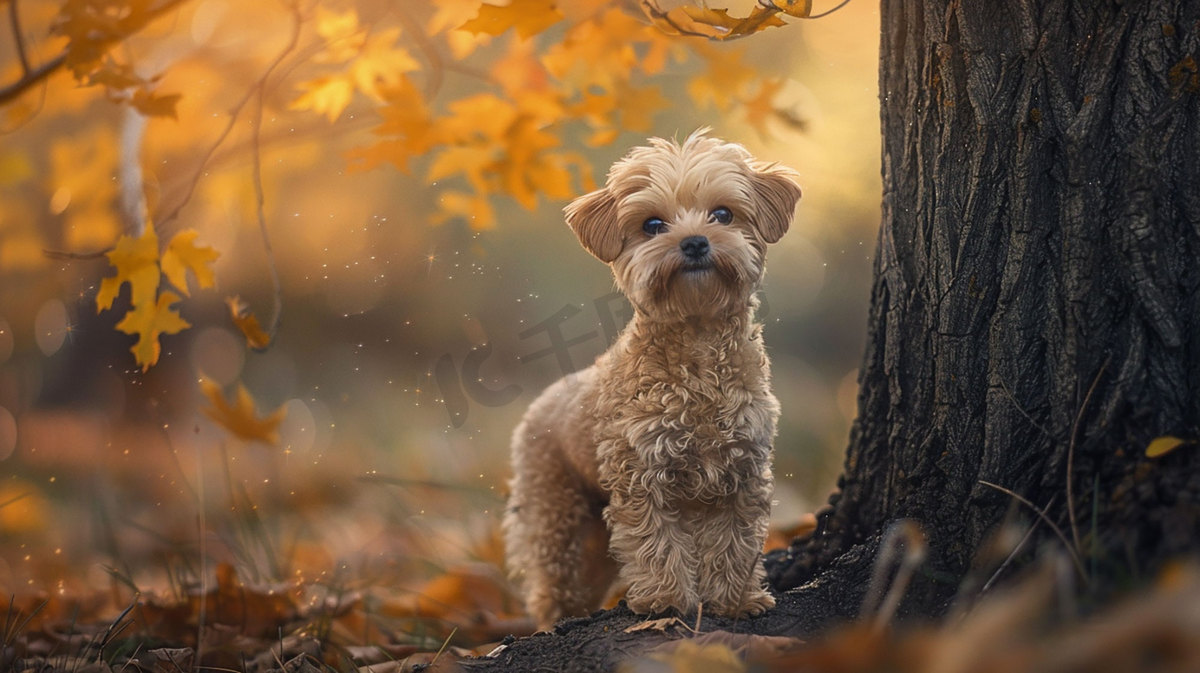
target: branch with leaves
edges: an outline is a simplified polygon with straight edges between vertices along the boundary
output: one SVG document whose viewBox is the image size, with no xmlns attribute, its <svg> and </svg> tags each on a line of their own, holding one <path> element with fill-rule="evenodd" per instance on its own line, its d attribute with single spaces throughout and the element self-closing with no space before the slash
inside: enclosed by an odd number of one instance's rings
<svg viewBox="0 0 1200 673">
<path fill-rule="evenodd" d="M 219 129 L 197 137 L 194 168 L 173 185 L 172 198 L 151 199 L 148 231 L 170 242 L 152 255 L 142 233 L 119 238 L 100 252 L 49 252 L 52 257 L 75 260 L 106 256 L 116 270 L 97 296 L 99 308 L 113 306 L 113 291 L 127 281 L 134 289 L 133 306 L 118 328 L 138 336 L 133 352 L 143 370 L 158 361 L 158 337 L 187 327 L 175 307 L 189 293 L 169 275 L 170 290 L 149 282 L 154 268 L 163 276 L 171 244 L 196 230 L 178 227 L 186 208 L 219 156 L 249 161 L 252 215 L 262 237 L 275 297 L 273 313 L 264 327 L 239 297 L 228 299 L 231 317 L 253 348 L 266 348 L 277 332 L 282 306 L 282 286 L 270 241 L 263 171 L 264 119 L 288 118 L 287 127 L 314 130 L 327 124 L 332 133 L 351 134 L 375 113 L 379 120 L 371 135 L 345 154 L 348 171 L 366 171 L 389 165 L 423 183 L 436 194 L 432 223 L 460 220 L 477 230 L 496 226 L 495 200 L 506 198 L 529 210 L 545 200 L 564 200 L 595 185 L 590 163 L 575 145 L 598 147 L 616 142 L 622 132 L 651 133 L 658 115 L 673 104 L 659 80 L 666 73 L 680 79 L 694 109 L 735 116 L 766 138 L 770 123 L 797 128 L 803 121 L 779 102 L 785 79 L 770 77 L 744 62 L 742 49 L 716 44 L 785 24 L 784 18 L 812 18 L 809 1 L 763 0 L 746 17 L 688 4 L 663 12 L 653 0 L 604 3 L 587 0 L 512 0 L 504 5 L 468 0 L 424 0 L 383 9 L 366 2 L 339 5 L 282 3 L 292 17 L 292 31 L 274 56 L 262 59 L 263 70 L 225 113 Z M 172 124 L 181 93 L 160 94 L 158 76 L 144 76 L 131 60 L 155 40 L 171 39 L 173 28 L 154 29 L 133 48 L 121 48 L 157 18 L 185 7 L 185 0 L 66 0 L 51 25 L 54 35 L 67 43 L 53 59 L 35 67 L 25 41 L 16 40 L 22 76 L 1 90 L 10 102 L 57 70 L 70 71 L 79 82 L 161 124 Z M 227 143 L 253 101 L 247 133 L 240 146 Z M 17 0 L 9 0 L 9 23 L 14 35 L 23 36 Z M 141 250 L 141 282 L 133 282 L 128 257 L 135 246 Z M 180 13 L 175 24 L 196 26 L 197 14 Z M 170 69 L 180 68 L 189 57 L 172 56 Z M 99 189 L 91 199 L 98 208 L 108 192 Z M 161 179 L 150 188 L 164 193 Z M 283 100 L 278 92 L 295 92 Z"/>
</svg>

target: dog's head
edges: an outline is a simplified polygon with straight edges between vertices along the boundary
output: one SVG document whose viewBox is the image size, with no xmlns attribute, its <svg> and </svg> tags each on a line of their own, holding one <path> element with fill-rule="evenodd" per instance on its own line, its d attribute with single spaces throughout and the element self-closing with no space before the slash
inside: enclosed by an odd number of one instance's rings
<svg viewBox="0 0 1200 673">
<path fill-rule="evenodd" d="M 619 287 L 640 311 L 663 320 L 730 315 L 745 309 L 762 278 L 766 246 L 779 240 L 789 227 L 801 192 L 792 169 L 756 161 L 743 146 L 709 137 L 701 129 L 681 143 L 655 138 L 648 146 L 635 148 L 612 167 L 605 186 L 575 200 L 565 208 L 566 221 L 588 251 L 612 267 Z"/>
</svg>

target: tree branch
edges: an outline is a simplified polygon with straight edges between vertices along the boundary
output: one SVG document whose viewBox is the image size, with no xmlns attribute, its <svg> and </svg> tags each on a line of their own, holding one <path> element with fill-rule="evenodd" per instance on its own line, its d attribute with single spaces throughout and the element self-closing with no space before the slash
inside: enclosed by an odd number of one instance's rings
<svg viewBox="0 0 1200 673">
<path fill-rule="evenodd" d="M 22 76 L 28 76 L 30 72 L 31 68 L 25 48 L 24 38 L 20 24 L 18 6 L 18 0 L 9 0 L 9 12 L 10 24 L 14 39 L 15 48 L 22 68 Z"/>
<path fill-rule="evenodd" d="M 0 88 L 0 106 L 18 97 L 37 84 L 46 79 L 63 67 L 70 52 L 70 44 L 55 57 L 35 68 L 30 69 L 23 46 L 23 39 L 19 32 L 19 25 L 17 21 L 17 0 L 9 0 L 10 8 L 10 23 L 12 23 L 18 46 L 18 52 L 22 62 L 23 72 L 22 76 L 11 84 Z M 159 17 L 176 9 L 189 0 L 168 0 L 161 5 L 148 11 L 146 20 L 128 35 L 122 36 L 126 39 Z M 114 39 L 107 42 L 112 43 L 120 41 Z"/>
</svg>

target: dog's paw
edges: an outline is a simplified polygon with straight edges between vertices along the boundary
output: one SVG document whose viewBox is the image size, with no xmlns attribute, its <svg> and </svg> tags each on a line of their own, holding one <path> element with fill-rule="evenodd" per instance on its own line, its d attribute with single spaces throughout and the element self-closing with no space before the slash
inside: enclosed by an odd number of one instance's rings
<svg viewBox="0 0 1200 673">
<path fill-rule="evenodd" d="M 768 592 L 760 588 L 756 588 L 752 592 L 745 600 L 740 607 L 740 616 L 758 616 L 776 605 L 775 598 Z"/>
</svg>

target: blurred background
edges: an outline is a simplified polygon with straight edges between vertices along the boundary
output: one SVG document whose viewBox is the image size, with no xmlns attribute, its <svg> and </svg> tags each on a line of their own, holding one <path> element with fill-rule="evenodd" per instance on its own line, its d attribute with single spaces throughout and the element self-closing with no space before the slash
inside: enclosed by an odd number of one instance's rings
<svg viewBox="0 0 1200 673">
<path fill-rule="evenodd" d="M 148 23 L 106 56 L 130 65 L 162 95 L 180 94 L 171 114 L 143 114 L 111 99 L 113 87 L 85 86 L 63 69 L 0 106 L 0 592 L 15 595 L 100 599 L 133 590 L 182 591 L 218 561 L 233 564 L 244 579 L 411 586 L 460 563 L 501 561 L 495 538 L 508 478 L 508 438 L 525 407 L 544 386 L 588 365 L 630 315 L 605 266 L 588 255 L 561 221 L 567 197 L 649 135 L 681 137 L 701 126 L 794 168 L 805 190 L 792 231 L 770 251 L 761 317 L 783 413 L 777 443 L 777 524 L 790 525 L 822 504 L 835 483 L 855 406 L 880 200 L 876 5 L 853 1 L 835 13 L 723 43 L 676 36 L 660 68 L 644 43 L 622 64 L 619 50 L 596 53 L 637 74 L 612 108 L 547 126 L 571 163 L 571 182 L 524 196 L 476 186 L 444 168 L 448 154 L 411 150 L 405 170 L 370 156 L 423 106 L 436 111 L 485 91 L 525 105 L 542 91 L 533 84 L 569 88 L 572 106 L 606 93 L 603 81 L 565 82 L 575 76 L 553 69 L 605 2 L 559 2 L 566 19 L 527 39 L 454 30 L 479 12 L 479 2 L 286 3 L 191 0 Z M 96 311 L 96 290 L 114 272 L 105 256 L 129 225 L 121 193 L 134 179 L 162 243 L 183 230 L 215 250 L 215 288 L 192 287 L 177 309 L 191 328 L 162 337 L 159 362 L 144 371 L 129 352 L 135 338 L 114 329 L 129 305 L 127 288 L 112 310 Z M 246 440 L 213 418 L 202 377 L 233 399 L 240 384 L 253 397 L 255 417 L 282 411 L 277 442 Z M 36 64 L 64 49 L 59 2 L 19 1 L 24 47 Z M 267 325 L 274 313 L 273 270 L 283 308 L 275 341 L 262 353 L 249 349 L 225 301 L 237 295 Z M 351 73 L 355 90 L 343 93 L 322 89 L 380 39 L 403 75 Z M 253 145 L 258 125 L 266 245 L 258 221 Z M 3 47 L 3 83 L 18 81 L 24 71 L 14 48 Z M 648 28 L 635 3 L 608 3 Z"/>
</svg>

